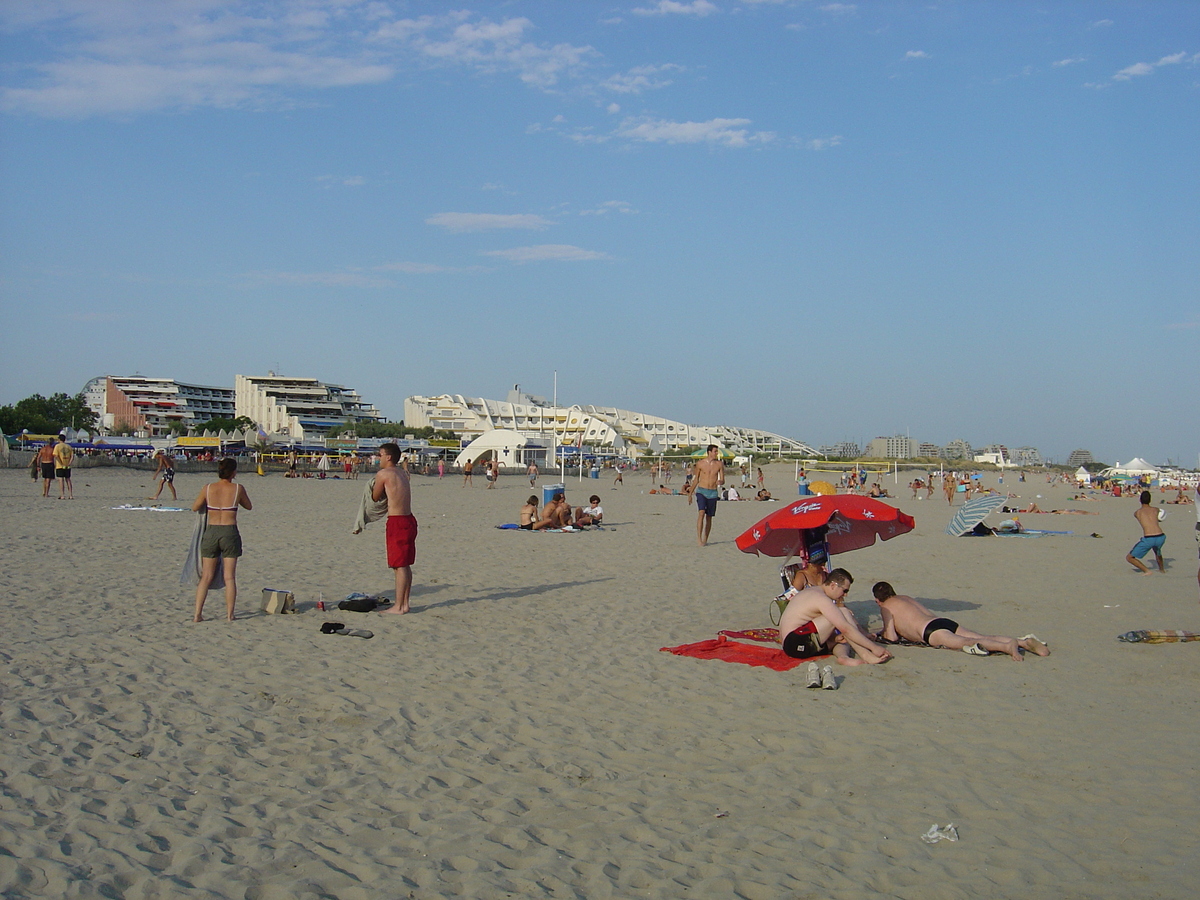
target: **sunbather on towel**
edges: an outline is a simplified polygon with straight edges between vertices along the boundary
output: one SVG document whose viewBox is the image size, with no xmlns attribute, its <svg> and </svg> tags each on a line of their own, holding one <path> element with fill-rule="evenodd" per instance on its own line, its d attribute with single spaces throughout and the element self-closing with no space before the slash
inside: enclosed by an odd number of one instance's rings
<svg viewBox="0 0 1200 900">
<path fill-rule="evenodd" d="M 779 627 L 784 653 L 794 658 L 805 658 L 832 652 L 838 662 L 845 665 L 878 664 L 892 657 L 885 648 L 875 643 L 837 604 L 849 593 L 853 578 L 847 570 L 839 568 L 829 573 L 824 585 L 808 587 L 793 596 L 781 616 Z M 857 659 L 850 655 L 851 648 L 858 653 Z"/>
<path fill-rule="evenodd" d="M 520 508 L 519 517 L 519 528 L 525 530 L 533 530 L 538 511 L 538 497 L 535 495 L 530 495 L 525 504 Z"/>
<path fill-rule="evenodd" d="M 884 627 L 880 635 L 881 640 L 895 642 L 901 639 L 934 647 L 965 651 L 972 655 L 986 655 L 990 652 L 1008 653 L 1016 662 L 1024 660 L 1019 650 L 1026 650 L 1040 656 L 1049 656 L 1048 646 L 1031 634 L 1019 639 L 1003 636 L 978 634 L 950 619 L 938 617 L 911 596 L 897 595 L 888 582 L 877 582 L 873 588 L 873 594 L 881 609 Z"/>
</svg>

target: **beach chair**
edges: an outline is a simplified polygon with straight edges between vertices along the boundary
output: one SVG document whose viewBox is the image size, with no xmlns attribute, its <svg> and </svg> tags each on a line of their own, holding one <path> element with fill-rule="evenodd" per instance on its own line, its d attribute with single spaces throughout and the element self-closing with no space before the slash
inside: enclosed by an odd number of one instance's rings
<svg viewBox="0 0 1200 900">
<path fill-rule="evenodd" d="M 778 626 L 780 619 L 792 596 L 798 593 L 792 586 L 791 580 L 795 573 L 802 565 L 795 563 L 781 566 L 779 572 L 784 591 L 772 600 L 769 607 L 769 615 L 773 625 Z"/>
</svg>

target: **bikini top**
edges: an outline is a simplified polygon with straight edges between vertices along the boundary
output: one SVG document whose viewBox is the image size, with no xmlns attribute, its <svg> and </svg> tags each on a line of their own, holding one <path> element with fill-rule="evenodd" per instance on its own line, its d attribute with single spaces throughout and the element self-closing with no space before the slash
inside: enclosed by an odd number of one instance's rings
<svg viewBox="0 0 1200 900">
<path fill-rule="evenodd" d="M 235 484 L 235 493 L 233 506 L 229 507 L 215 507 L 210 503 L 208 492 L 211 485 L 207 485 L 205 491 L 205 497 L 206 505 L 209 511 L 235 511 L 238 506 L 238 499 L 240 492 Z"/>
</svg>

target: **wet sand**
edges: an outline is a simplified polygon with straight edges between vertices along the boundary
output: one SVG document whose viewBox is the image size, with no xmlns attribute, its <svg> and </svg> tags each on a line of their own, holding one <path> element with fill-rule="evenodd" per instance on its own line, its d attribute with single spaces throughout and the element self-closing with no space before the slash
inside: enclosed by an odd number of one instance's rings
<svg viewBox="0 0 1200 900">
<path fill-rule="evenodd" d="M 223 594 L 210 595 L 206 623 L 191 624 L 192 596 L 177 583 L 194 514 L 110 509 L 154 493 L 150 472 L 77 470 L 75 502 L 45 500 L 23 470 L 0 470 L 0 586 L 5 604 L 0 891 L 7 897 L 339 897 L 819 898 L 1190 897 L 1200 822 L 1196 761 L 1200 644 L 1120 645 L 1115 635 L 1138 628 L 1200 629 L 1192 506 L 1167 506 L 1166 575 L 1138 576 L 1122 559 L 1137 538 L 1133 498 L 1070 502 L 1068 488 L 1008 483 L 1024 502 L 1099 512 L 1093 516 L 1020 516 L 1026 527 L 1076 532 L 1040 538 L 950 539 L 945 499 L 912 501 L 902 483 L 895 504 L 918 520 L 915 532 L 835 559 L 856 577 L 849 604 L 873 629 L 880 622 L 869 588 L 879 578 L 978 631 L 1047 639 L 1053 655 L 1022 661 L 903 646 L 886 666 L 837 669 L 839 691 L 806 691 L 802 674 L 675 657 L 658 648 L 713 637 L 718 630 L 765 626 L 779 561 L 738 553 L 732 539 L 777 504 L 720 503 L 709 548 L 695 547 L 695 511 L 683 498 L 650 496 L 648 476 L 567 482 L 571 502 L 600 494 L 609 528 L 572 535 L 501 531 L 530 492 L 523 477 L 504 477 L 498 490 L 414 476 L 414 511 L 420 522 L 412 614 L 399 617 L 315 611 L 315 600 L 392 589 L 380 524 L 349 534 L 362 482 L 241 476 L 256 507 L 239 517 L 244 541 L 238 621 L 223 622 Z M 257 613 L 262 587 L 294 590 L 301 614 L 281 618 Z M 769 466 L 766 485 L 779 496 L 794 497 L 791 465 Z M 375 631 L 371 641 L 319 633 L 329 620 Z M 927 846 L 919 835 L 952 821 L 962 839 Z M 186 508 L 207 479 L 181 474 L 176 481 Z"/>
</svg>

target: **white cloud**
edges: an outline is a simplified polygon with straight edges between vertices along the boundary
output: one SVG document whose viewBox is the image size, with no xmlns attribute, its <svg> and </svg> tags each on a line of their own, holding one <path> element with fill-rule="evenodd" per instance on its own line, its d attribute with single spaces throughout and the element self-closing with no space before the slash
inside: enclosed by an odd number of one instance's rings
<svg viewBox="0 0 1200 900">
<path fill-rule="evenodd" d="M 1093 28 L 1105 28 L 1110 27 L 1114 24 L 1113 20 L 1107 19 L 1103 19 L 1092 23 L 1090 27 Z"/>
<path fill-rule="evenodd" d="M 307 286 L 375 288 L 392 287 L 396 283 L 387 279 L 375 278 L 360 272 L 350 271 L 308 273 L 292 272 L 254 272 L 249 276 L 255 281 L 268 283 Z"/>
<path fill-rule="evenodd" d="M 618 114 L 621 110 L 620 105 L 612 101 L 606 108 L 607 112 L 612 115 Z"/>
<path fill-rule="evenodd" d="M 627 72 L 614 74 L 600 83 L 601 87 L 614 92 L 636 94 L 646 90 L 660 89 L 674 83 L 665 73 L 684 70 L 682 66 L 670 64 L 660 66 L 648 65 L 631 68 Z"/>
<path fill-rule="evenodd" d="M 326 188 L 332 187 L 336 184 L 352 187 L 357 187 L 366 184 L 366 178 L 363 176 L 344 176 L 322 175 L 315 178 L 317 182 Z"/>
<path fill-rule="evenodd" d="M 1129 80 L 1134 77 L 1148 75 L 1154 71 L 1154 67 L 1146 63 L 1138 63 L 1121 70 L 1113 76 L 1115 80 Z"/>
<path fill-rule="evenodd" d="M 579 215 L 584 216 L 602 216 L 613 212 L 623 214 L 633 215 L 638 214 L 638 210 L 634 209 L 628 202 L 622 201 L 606 201 L 596 208 L 592 209 L 581 210 Z"/>
<path fill-rule="evenodd" d="M 406 274 L 434 274 L 448 272 L 454 270 L 433 264 L 409 262 L 394 262 L 373 267 L 375 271 L 385 271 L 398 272 Z"/>
<path fill-rule="evenodd" d="M 1157 67 L 1179 64 L 1188 59 L 1188 53 L 1180 52 L 1172 55 L 1161 57 L 1155 64 L 1140 62 L 1126 67 L 1112 76 L 1115 81 L 1128 81 L 1136 77 L 1140 77 L 1152 74 Z M 1197 57 L 1193 57 L 1191 61 L 1195 61 Z"/>
<path fill-rule="evenodd" d="M 428 60 L 471 67 L 483 73 L 512 72 L 526 84 L 545 89 L 554 86 L 561 77 L 576 73 L 599 55 L 591 46 L 576 46 L 564 43 L 551 45 L 534 43 L 525 39 L 525 33 L 533 28 L 532 22 L 524 17 L 494 22 L 484 19 L 475 22 L 459 21 L 448 36 L 440 39 L 431 35 L 433 28 L 424 24 L 424 20 L 406 20 L 415 23 L 396 34 L 394 28 L 382 27 L 375 33 L 379 39 L 397 39 L 408 44 Z M 463 13 L 453 14 L 461 20 Z"/>
<path fill-rule="evenodd" d="M 79 117 L 101 114 L 129 114 L 161 109 L 279 105 L 294 105 L 287 95 L 295 90 L 324 89 L 382 82 L 394 76 L 393 64 L 354 47 L 327 41 L 328 17 L 321 10 L 284 8 L 271 16 L 255 8 L 211 0 L 169 3 L 146 0 L 61 0 L 37 5 L 41 15 L 5 9 L 2 20 L 10 33 L 32 30 L 39 44 L 55 47 L 53 58 L 20 66 L 10 64 L 0 96 L 0 109 L 56 117 Z"/>
<path fill-rule="evenodd" d="M 809 149 L 819 151 L 831 147 L 835 147 L 841 144 L 843 139 L 841 135 L 834 135 L 829 137 L 813 139 L 805 142 L 803 146 Z"/>
<path fill-rule="evenodd" d="M 1077 58 L 1068 58 L 1056 61 L 1052 65 L 1055 67 L 1065 67 L 1085 62 L 1086 58 L 1079 57 Z"/>
<path fill-rule="evenodd" d="M 437 226 L 452 232 L 471 232 L 513 229 L 540 230 L 554 224 L 549 220 L 535 214 L 510 214 L 462 213 L 448 212 L 435 214 L 425 220 L 426 224 Z"/>
<path fill-rule="evenodd" d="M 911 59 L 925 59 L 929 58 L 929 54 L 925 51 L 921 50 L 911 50 L 906 52 L 904 59 L 908 60 Z"/>
<path fill-rule="evenodd" d="M 524 263 L 546 261 L 565 261 L 606 260 L 612 258 L 603 252 L 586 250 L 572 245 L 548 244 L 513 248 L 505 250 L 485 251 L 484 255 L 507 260 L 514 263 Z"/>
<path fill-rule="evenodd" d="M 844 15 L 856 13 L 857 9 L 857 5 L 853 4 L 831 3 L 819 7 L 820 10 L 831 14 L 840 15 Z"/>
<path fill-rule="evenodd" d="M 617 131 L 618 136 L 634 141 L 653 143 L 684 144 L 691 143 L 705 143 L 731 147 L 744 147 L 754 143 L 765 143 L 776 139 L 772 132 L 751 132 L 742 126 L 750 125 L 750 119 L 712 119 L 705 122 L 679 122 L 642 117 L 625 119 Z"/>
<path fill-rule="evenodd" d="M 35 4 L 0 4 L 0 27 L 33 47 L 50 48 L 32 62 L 8 62 L 0 89 L 0 109 L 54 117 L 133 114 L 164 109 L 289 107 L 311 102 L 306 93 L 390 81 L 402 67 L 414 64 L 462 66 L 482 73 L 511 73 L 533 88 L 550 89 L 565 77 L 579 75 L 601 56 L 591 47 L 531 40 L 532 22 L 522 17 L 495 22 L 461 11 L 396 20 L 385 3 L 350 0 L 98 0 L 43 0 Z"/>
<path fill-rule="evenodd" d="M 648 16 L 676 14 L 693 15 L 701 18 L 720 11 L 710 0 L 694 0 L 690 3 L 680 2 L 676 0 L 660 0 L 654 6 L 646 8 L 636 8 L 631 11 L 636 15 Z"/>
</svg>

